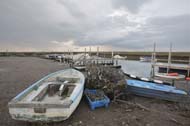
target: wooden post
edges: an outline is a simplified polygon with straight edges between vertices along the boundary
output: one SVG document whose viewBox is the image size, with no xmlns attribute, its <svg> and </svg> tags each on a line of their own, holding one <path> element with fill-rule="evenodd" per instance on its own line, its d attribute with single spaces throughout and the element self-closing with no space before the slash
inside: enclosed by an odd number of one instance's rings
<svg viewBox="0 0 190 126">
<path fill-rule="evenodd" d="M 86 48 L 85 48 L 84 61 L 84 65 L 86 65 Z"/>
<path fill-rule="evenodd" d="M 91 56 L 91 45 L 89 48 L 89 56 Z"/>
<path fill-rule="evenodd" d="M 97 56 L 99 56 L 99 47 L 97 47 Z"/>
<path fill-rule="evenodd" d="M 188 77 L 190 77 L 190 55 L 189 57 L 189 64 L 188 73 Z"/>
<path fill-rule="evenodd" d="M 112 49 L 112 53 L 111 58 L 114 58 L 114 53 Z"/>
<path fill-rule="evenodd" d="M 154 78 L 155 74 L 155 70 L 156 58 L 156 43 L 154 43 L 153 51 L 152 55 L 151 64 L 151 78 Z"/>
<path fill-rule="evenodd" d="M 72 59 L 71 63 L 71 67 L 73 67 L 74 63 L 73 55 L 73 51 L 72 49 L 71 55 Z"/>
<path fill-rule="evenodd" d="M 114 66 L 114 53 L 112 48 L 111 60 L 112 58 L 112 63 Z"/>
<path fill-rule="evenodd" d="M 6 49 L 6 56 L 8 56 L 8 49 Z"/>
<path fill-rule="evenodd" d="M 97 47 L 97 63 L 98 65 L 98 61 L 99 53 L 99 47 Z"/>
<path fill-rule="evenodd" d="M 172 47 L 172 43 L 170 43 L 170 49 L 168 57 L 168 63 L 167 72 L 168 74 L 170 69 L 171 63 L 171 57 Z"/>
<path fill-rule="evenodd" d="M 68 58 L 67 63 L 70 64 L 70 50 L 68 48 Z"/>
</svg>

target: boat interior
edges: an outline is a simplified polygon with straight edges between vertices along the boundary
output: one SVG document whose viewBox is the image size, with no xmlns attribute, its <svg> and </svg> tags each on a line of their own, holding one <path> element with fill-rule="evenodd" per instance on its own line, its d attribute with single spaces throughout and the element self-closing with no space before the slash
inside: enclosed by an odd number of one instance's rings
<svg viewBox="0 0 190 126">
<path fill-rule="evenodd" d="M 30 89 L 21 97 L 19 99 L 20 102 L 34 102 L 55 103 L 53 102 L 59 103 L 59 102 L 61 103 L 68 98 L 69 98 L 72 93 L 76 87 L 78 83 L 80 80 L 80 78 L 76 78 L 62 77 L 51 77 L 42 81 L 38 84 L 34 86 Z"/>
</svg>

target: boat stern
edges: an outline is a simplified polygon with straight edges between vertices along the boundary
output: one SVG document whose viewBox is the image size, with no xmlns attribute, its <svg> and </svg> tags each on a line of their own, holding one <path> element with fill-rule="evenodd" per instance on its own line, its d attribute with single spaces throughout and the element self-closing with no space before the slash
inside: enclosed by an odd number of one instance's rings
<svg viewBox="0 0 190 126">
<path fill-rule="evenodd" d="M 32 109 L 23 109 L 13 108 L 9 108 L 9 112 L 12 118 L 12 119 L 17 120 L 31 122 L 54 122 L 63 121 L 69 118 L 70 115 L 62 112 L 58 113 L 59 110 L 55 111 L 57 112 L 53 112 L 49 113 L 51 112 L 41 113 L 36 113 L 33 111 L 32 113 Z M 45 110 L 41 110 L 39 111 L 43 111 Z M 51 110 L 54 111 L 56 110 Z M 62 109 L 61 111 L 63 111 Z"/>
</svg>

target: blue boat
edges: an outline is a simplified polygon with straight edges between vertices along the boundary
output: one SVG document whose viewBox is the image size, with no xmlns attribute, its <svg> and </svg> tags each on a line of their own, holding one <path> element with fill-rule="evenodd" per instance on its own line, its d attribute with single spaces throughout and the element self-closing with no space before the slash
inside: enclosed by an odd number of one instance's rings
<svg viewBox="0 0 190 126">
<path fill-rule="evenodd" d="M 176 87 L 160 84 L 153 83 L 149 82 L 147 82 L 136 80 L 126 80 L 127 84 L 126 92 L 129 93 L 141 96 L 148 97 L 156 98 L 170 101 L 181 102 L 189 102 L 190 104 L 190 98 L 187 92 L 184 91 L 176 88 Z"/>
</svg>

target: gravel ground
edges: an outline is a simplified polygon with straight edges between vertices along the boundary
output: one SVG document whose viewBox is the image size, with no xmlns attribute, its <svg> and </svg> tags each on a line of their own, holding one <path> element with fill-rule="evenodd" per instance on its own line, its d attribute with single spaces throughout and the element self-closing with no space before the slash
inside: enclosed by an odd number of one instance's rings
<svg viewBox="0 0 190 126">
<path fill-rule="evenodd" d="M 90 110 L 85 98 L 83 98 L 79 105 L 77 109 L 68 120 L 62 122 L 56 123 L 31 123 L 13 120 L 10 116 L 8 110 L 7 103 L 15 96 L 30 85 L 41 78 L 50 73 L 66 68 L 67 66 L 63 64 L 49 60 L 32 57 L 0 57 L 0 126 L 43 126 L 104 126 L 164 126 L 190 126 L 190 110 L 188 105 L 188 107 L 184 105 L 160 100 L 134 96 L 131 95 L 127 97 L 129 102 L 136 103 L 146 107 L 148 110 L 138 107 L 121 103 L 111 103 L 108 108 L 100 108 L 93 111 Z"/>
</svg>

